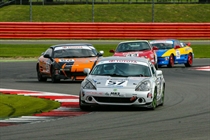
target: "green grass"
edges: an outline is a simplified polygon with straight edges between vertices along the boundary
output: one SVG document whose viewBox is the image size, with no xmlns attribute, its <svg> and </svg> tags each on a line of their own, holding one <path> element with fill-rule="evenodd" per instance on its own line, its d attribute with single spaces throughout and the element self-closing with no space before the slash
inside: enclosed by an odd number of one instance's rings
<svg viewBox="0 0 210 140">
<path fill-rule="evenodd" d="M 19 45 L 11 44 L 0 44 L 0 57 L 4 57 L 9 58 L 11 57 L 16 58 L 30 58 L 30 57 L 34 58 L 38 58 L 41 54 L 43 52 L 50 46 L 56 44 L 17 44 Z M 209 45 L 191 45 L 191 46 L 193 49 L 195 56 L 195 58 L 210 58 L 210 49 Z M 109 53 L 110 48 L 111 49 L 115 49 L 117 45 L 117 44 L 96 44 L 94 45 L 98 51 L 103 50 L 104 52 L 104 56 L 110 56 L 113 54 Z"/>
<path fill-rule="evenodd" d="M 10 117 L 28 116 L 30 115 L 37 114 L 43 112 L 47 112 L 54 109 L 58 108 L 60 105 L 60 103 L 55 101 L 44 99 L 33 97 L 26 96 L 20 95 L 11 95 L 1 94 L 0 92 L 0 110 L 1 108 L 0 115 L 0 119 L 4 119 Z"/>
<path fill-rule="evenodd" d="M 152 22 L 152 4 L 94 4 L 94 22 Z M 80 4 L 76 5 L 32 5 L 32 21 L 35 22 L 92 22 L 93 18 L 92 5 L 90 4 Z M 168 22 L 166 23 L 175 22 L 195 22 L 199 23 L 204 22 L 210 22 L 210 4 L 155 4 L 154 13 L 154 22 Z M 1 8 L 0 13 L 0 22 L 23 22 L 21 21 L 30 22 L 30 5 L 8 5 L 10 6 L 5 6 Z"/>
</svg>

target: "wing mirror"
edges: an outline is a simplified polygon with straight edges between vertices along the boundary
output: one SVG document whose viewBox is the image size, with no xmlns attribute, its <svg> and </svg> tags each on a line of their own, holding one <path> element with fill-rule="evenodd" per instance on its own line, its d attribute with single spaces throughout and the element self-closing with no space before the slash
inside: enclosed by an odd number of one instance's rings
<svg viewBox="0 0 210 140">
<path fill-rule="evenodd" d="M 50 58 L 50 55 L 48 54 L 44 54 L 44 58 Z"/>
<path fill-rule="evenodd" d="M 90 71 L 90 69 L 89 68 L 85 68 L 83 71 L 84 74 L 89 75 Z"/>
<path fill-rule="evenodd" d="M 174 49 L 178 49 L 181 48 L 181 47 L 177 45 L 177 46 L 174 47 Z"/>
<path fill-rule="evenodd" d="M 101 56 L 103 56 L 104 52 L 105 51 L 100 50 L 102 51 L 99 51 L 98 55 Z"/>
<path fill-rule="evenodd" d="M 189 42 L 185 44 L 188 46 L 190 46 L 192 44 Z"/>
<path fill-rule="evenodd" d="M 158 47 L 157 46 L 153 46 L 153 50 L 158 50 Z"/>
<path fill-rule="evenodd" d="M 115 51 L 113 50 L 108 51 L 111 53 L 115 53 Z"/>
<path fill-rule="evenodd" d="M 162 75 L 162 71 L 160 70 L 156 70 L 156 76 L 161 76 Z"/>
</svg>

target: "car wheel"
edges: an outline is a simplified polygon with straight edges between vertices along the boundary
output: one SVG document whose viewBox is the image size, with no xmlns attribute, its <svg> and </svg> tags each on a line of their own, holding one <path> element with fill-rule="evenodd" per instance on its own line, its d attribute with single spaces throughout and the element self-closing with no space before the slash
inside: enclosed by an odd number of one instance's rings
<svg viewBox="0 0 210 140">
<path fill-rule="evenodd" d="M 157 71 L 158 69 L 158 64 L 156 62 L 155 67 Z"/>
<path fill-rule="evenodd" d="M 37 77 L 39 82 L 43 82 L 47 81 L 47 78 L 42 76 L 41 72 L 39 71 L 39 67 L 37 70 Z"/>
<path fill-rule="evenodd" d="M 162 94 L 161 97 L 161 101 L 160 106 L 163 106 L 164 102 L 165 92 L 165 86 L 163 86 Z"/>
<path fill-rule="evenodd" d="M 81 96 L 79 96 L 79 106 L 81 110 L 86 111 L 90 111 L 91 109 L 91 107 L 89 106 L 85 106 L 81 104 Z"/>
<path fill-rule="evenodd" d="M 172 53 L 169 58 L 169 64 L 167 66 L 171 68 L 174 66 L 174 57 Z"/>
<path fill-rule="evenodd" d="M 151 109 L 154 110 L 156 109 L 157 105 L 157 89 L 155 88 L 153 100 L 151 104 Z"/>
<path fill-rule="evenodd" d="M 55 73 L 55 69 L 53 68 L 52 67 L 51 76 L 52 83 L 56 83 L 60 81 L 60 79 L 57 79 Z"/>
<path fill-rule="evenodd" d="M 187 67 L 191 67 L 193 63 L 193 57 L 191 53 L 189 54 L 188 55 L 187 63 L 185 63 L 186 68 Z"/>
</svg>

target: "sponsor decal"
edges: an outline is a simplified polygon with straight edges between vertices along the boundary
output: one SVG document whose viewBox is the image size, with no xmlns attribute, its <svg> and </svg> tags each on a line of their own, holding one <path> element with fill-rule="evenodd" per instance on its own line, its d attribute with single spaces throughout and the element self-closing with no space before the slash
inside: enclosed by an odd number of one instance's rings
<svg viewBox="0 0 210 140">
<path fill-rule="evenodd" d="M 59 62 L 74 62 L 74 59 L 59 59 Z"/>
<path fill-rule="evenodd" d="M 128 81 L 126 80 L 107 80 L 105 84 L 106 86 L 110 86 L 123 87 L 127 86 Z"/>
<path fill-rule="evenodd" d="M 137 61 L 133 60 L 111 60 L 108 62 L 115 63 L 137 63 Z"/>
<path fill-rule="evenodd" d="M 112 92 L 111 91 L 110 96 L 120 96 L 120 92 Z"/>
<path fill-rule="evenodd" d="M 129 53 L 124 55 L 127 57 L 138 57 L 140 55 L 137 53 Z"/>
</svg>

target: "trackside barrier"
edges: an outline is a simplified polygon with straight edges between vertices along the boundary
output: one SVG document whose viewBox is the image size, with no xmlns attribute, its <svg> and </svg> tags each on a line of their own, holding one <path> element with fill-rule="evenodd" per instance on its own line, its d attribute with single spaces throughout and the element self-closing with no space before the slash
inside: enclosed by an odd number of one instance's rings
<svg viewBox="0 0 210 140">
<path fill-rule="evenodd" d="M 78 40 L 83 39 L 149 39 L 147 40 L 156 39 L 164 39 L 168 38 L 185 39 L 202 39 L 206 40 L 210 39 L 210 23 L 110 23 L 94 22 L 58 22 L 0 22 L 0 39 L 70 39 L 74 39 Z"/>
</svg>

